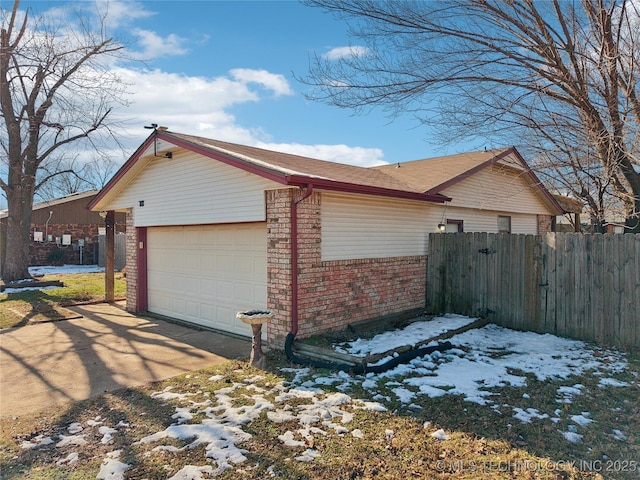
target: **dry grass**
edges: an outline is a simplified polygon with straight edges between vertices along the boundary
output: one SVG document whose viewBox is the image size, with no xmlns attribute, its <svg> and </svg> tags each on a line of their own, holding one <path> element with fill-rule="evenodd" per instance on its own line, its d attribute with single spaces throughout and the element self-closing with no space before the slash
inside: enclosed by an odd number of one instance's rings
<svg viewBox="0 0 640 480">
<path fill-rule="evenodd" d="M 598 379 L 589 373 L 566 380 L 563 384 L 584 384 L 583 393 L 570 404 L 557 404 L 558 381 L 541 382 L 529 375 L 526 388 L 507 387 L 495 390 L 500 405 L 521 405 L 525 393 L 528 405 L 544 413 L 563 408 L 560 424 L 544 418 L 521 424 L 506 411 L 463 401 L 461 397 L 447 395 L 437 398 L 418 396 L 411 406 L 392 400 L 386 401 L 387 412 L 352 411 L 354 418 L 348 425 L 349 432 L 359 428 L 362 438 L 330 431 L 325 435 L 315 434 L 305 447 L 286 447 L 277 437 L 300 427 L 297 422 L 274 423 L 264 414 L 242 427 L 252 438 L 237 445 L 246 450 L 247 460 L 216 476 L 222 479 L 259 479 L 270 478 L 331 480 L 340 479 L 477 479 L 637 479 L 640 474 L 640 351 L 628 353 L 629 369 L 614 376 L 630 385 L 624 388 L 599 388 Z M 172 445 L 181 451 L 154 451 L 155 444 L 136 444 L 141 438 L 160 431 L 175 423 L 176 408 L 213 398 L 216 392 L 233 384 L 247 385 L 232 391 L 234 406 L 255 404 L 253 387 L 268 390 L 294 376 L 280 368 L 292 367 L 280 352 L 268 354 L 268 372 L 256 371 L 243 362 L 229 362 L 221 366 L 187 374 L 141 388 L 116 391 L 92 399 L 46 410 L 38 414 L 0 420 L 0 471 L 2 479 L 50 480 L 55 479 L 86 480 L 95 479 L 108 452 L 122 450 L 120 461 L 130 464 L 124 479 L 168 479 L 186 465 L 217 466 L 205 457 L 205 445 L 183 449 L 191 440 L 163 440 L 162 445 Z M 0 296 L 0 321 L 4 328 L 40 319 L 53 320 L 65 314 L 64 305 L 100 299 L 104 292 L 103 275 L 52 275 L 66 284 L 64 289 Z M 585 429 L 582 443 L 567 442 L 557 431 L 567 429 L 567 417 L 587 411 L 594 422 Z M 85 445 L 56 445 L 76 422 L 82 425 Z M 161 400 L 152 395 L 171 386 L 172 392 L 192 394 L 187 400 Z M 294 460 L 309 446 L 321 455 L 309 463 Z M 378 393 L 392 399 L 391 386 L 382 378 L 378 383 Z M 353 398 L 370 399 L 371 392 L 354 387 L 347 393 Z M 117 427 L 112 439 L 105 442 L 99 426 Z M 21 448 L 24 442 L 37 442 L 50 437 L 54 442 L 34 448 Z M 441 427 L 450 438 L 440 441 L 430 435 Z M 622 442 L 612 437 L 612 429 L 623 430 L 628 438 Z M 116 276 L 116 295 L 124 294 L 124 278 Z M 288 402 L 293 410 L 310 400 L 299 399 Z M 188 423 L 201 423 L 206 415 L 198 413 Z M 69 464 L 71 453 L 78 453 L 78 462 Z M 322 387 L 327 395 L 336 392 L 331 386 Z M 274 403 L 274 394 L 265 394 L 265 399 Z M 221 375 L 223 379 L 211 381 L 213 375 Z"/>
<path fill-rule="evenodd" d="M 224 479 L 396 479 L 400 478 L 583 479 L 636 479 L 640 467 L 640 435 L 640 409 L 637 386 L 612 390 L 594 387 L 597 380 L 586 375 L 572 380 L 585 385 L 586 394 L 567 407 L 577 411 L 587 408 L 595 422 L 589 428 L 582 445 L 563 441 L 556 431 L 563 426 L 544 421 L 520 424 L 490 408 L 468 403 L 456 397 L 425 398 L 418 413 L 407 411 L 403 405 L 388 403 L 388 412 L 353 411 L 353 421 L 347 425 L 350 432 L 359 428 L 363 438 L 329 431 L 326 435 L 315 434 L 306 447 L 286 448 L 277 436 L 301 427 L 297 422 L 273 423 L 264 414 L 242 427 L 252 438 L 238 446 L 246 450 L 247 461 L 233 466 L 216 477 Z M 121 461 L 131 465 L 124 478 L 131 479 L 168 479 L 186 465 L 217 466 L 205 457 L 205 445 L 174 452 L 153 450 L 160 443 L 136 444 L 142 437 L 158 432 L 175 423 L 176 408 L 211 399 L 220 389 L 236 384 L 246 385 L 232 392 L 234 406 L 254 405 L 256 388 L 267 391 L 293 375 L 278 368 L 291 366 L 279 353 L 271 353 L 269 357 L 269 372 L 257 371 L 243 362 L 229 362 L 221 366 L 194 372 L 142 388 L 122 390 L 29 417 L 2 420 L 0 440 L 0 467 L 3 479 L 95 479 L 101 463 L 109 451 L 122 449 Z M 22 442 L 50 437 L 58 441 L 73 422 L 82 423 L 87 444 L 82 446 L 55 447 L 55 443 L 35 449 L 21 449 Z M 553 406 L 557 386 L 553 382 L 537 383 L 531 378 L 531 403 L 542 411 Z M 93 421 L 110 426 L 123 425 L 105 445 L 97 427 L 88 426 Z M 160 400 L 152 395 L 167 388 L 176 393 L 190 393 L 188 400 Z M 610 439 L 611 427 L 622 423 L 629 437 L 625 443 Z M 634 379 L 640 371 L 639 356 L 632 353 L 629 371 L 620 378 Z M 505 403 L 522 396 L 524 390 L 506 387 L 499 392 Z M 294 460 L 309 446 L 321 455 L 309 464 Z M 80 454 L 76 465 L 56 464 L 73 452 Z M 161 444 L 181 448 L 192 441 L 174 439 Z M 440 441 L 430 434 L 442 427 L 450 438 Z M 290 403 L 292 410 L 310 400 L 297 399 Z M 197 414 L 188 423 L 201 423 L 205 415 Z M 265 399 L 274 403 L 274 394 L 265 394 Z M 353 399 L 365 391 L 348 393 Z M 221 379 L 211 380 L 213 375 L 221 375 Z"/>
<path fill-rule="evenodd" d="M 0 329 L 21 326 L 31 323 L 47 321 L 54 321 L 75 318 L 76 314 L 63 307 L 77 304 L 95 302 L 104 300 L 105 285 L 104 274 L 90 273 L 92 274 L 66 274 L 46 275 L 39 280 L 46 281 L 61 280 L 65 287 L 48 290 L 34 290 L 8 294 L 0 293 Z M 120 272 L 115 274 L 114 288 L 116 300 L 125 299 L 126 280 Z"/>
</svg>

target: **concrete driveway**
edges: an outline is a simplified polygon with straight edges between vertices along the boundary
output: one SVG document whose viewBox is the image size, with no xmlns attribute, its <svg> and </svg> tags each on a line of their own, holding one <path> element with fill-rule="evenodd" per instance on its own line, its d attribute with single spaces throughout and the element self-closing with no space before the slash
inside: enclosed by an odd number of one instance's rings
<svg viewBox="0 0 640 480">
<path fill-rule="evenodd" d="M 126 312 L 122 304 L 96 304 L 71 307 L 82 318 L 35 324 L 0 331 L 0 417 L 17 416 L 38 411 L 47 407 L 90 398 L 97 395 L 124 387 L 132 387 L 168 378 L 185 372 L 221 363 L 229 359 L 249 358 L 251 341 L 199 330 L 160 320 L 138 317 Z"/>
</svg>

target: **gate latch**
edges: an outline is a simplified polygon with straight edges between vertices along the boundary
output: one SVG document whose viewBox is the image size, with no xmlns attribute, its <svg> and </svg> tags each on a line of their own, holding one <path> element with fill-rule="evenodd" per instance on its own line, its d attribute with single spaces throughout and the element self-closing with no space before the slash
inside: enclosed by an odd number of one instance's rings
<svg viewBox="0 0 640 480">
<path fill-rule="evenodd" d="M 484 248 L 479 250 L 479 253 L 486 254 L 495 254 L 496 252 L 496 250 L 487 248 Z"/>
</svg>

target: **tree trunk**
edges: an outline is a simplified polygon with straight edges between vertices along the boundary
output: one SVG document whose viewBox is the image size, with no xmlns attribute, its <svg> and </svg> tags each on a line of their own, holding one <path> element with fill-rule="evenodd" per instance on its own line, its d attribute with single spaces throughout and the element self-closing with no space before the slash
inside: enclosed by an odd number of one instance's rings
<svg viewBox="0 0 640 480">
<path fill-rule="evenodd" d="M 634 210 L 631 215 L 628 215 L 625 222 L 625 233 L 629 233 L 640 234 L 640 197 L 636 196 L 634 203 Z"/>
<path fill-rule="evenodd" d="M 24 279 L 31 278 L 28 269 L 30 262 L 29 254 L 32 211 L 32 205 L 33 193 L 24 190 L 29 190 L 29 186 L 22 188 L 18 186 L 13 189 L 7 196 L 8 206 L 7 231 L 6 240 L 5 261 L 2 265 L 2 279 L 6 282 L 10 282 Z"/>
</svg>

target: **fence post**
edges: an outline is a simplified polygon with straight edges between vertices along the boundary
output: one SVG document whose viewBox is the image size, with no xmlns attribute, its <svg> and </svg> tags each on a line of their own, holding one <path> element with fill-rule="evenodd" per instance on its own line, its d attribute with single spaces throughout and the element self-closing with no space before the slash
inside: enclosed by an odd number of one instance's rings
<svg viewBox="0 0 640 480">
<path fill-rule="evenodd" d="M 113 302 L 115 298 L 114 287 L 115 253 L 115 212 L 111 210 L 108 211 L 105 219 L 106 235 L 105 270 L 105 302 Z"/>
</svg>

